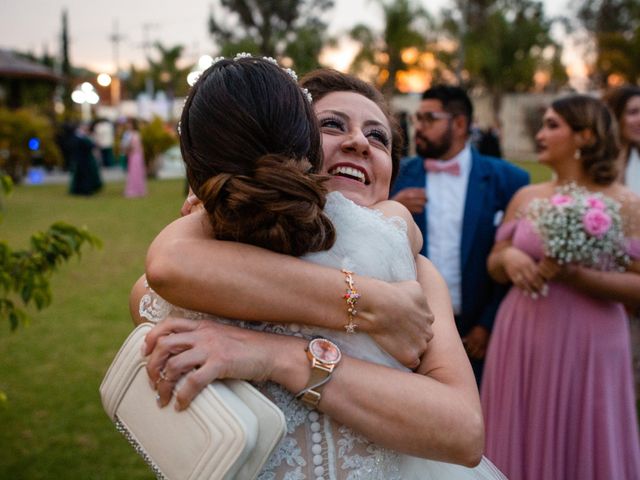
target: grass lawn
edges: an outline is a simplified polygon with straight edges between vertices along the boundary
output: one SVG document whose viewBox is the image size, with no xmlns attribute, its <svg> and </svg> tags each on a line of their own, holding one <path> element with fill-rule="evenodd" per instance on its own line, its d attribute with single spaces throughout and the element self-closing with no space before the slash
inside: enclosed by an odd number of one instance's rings
<svg viewBox="0 0 640 480">
<path fill-rule="evenodd" d="M 0 236 L 15 248 L 26 245 L 29 235 L 37 230 L 45 230 L 54 220 L 64 220 L 79 226 L 85 225 L 105 242 L 102 250 L 85 249 L 81 260 L 73 259 L 53 278 L 53 304 L 43 312 L 33 313 L 31 325 L 11 333 L 8 325 L 0 325 L 0 387 L 10 398 L 6 406 L 0 408 L 0 479 L 153 479 L 153 475 L 112 425 L 101 406 L 98 389 L 101 380 L 117 349 L 132 327 L 128 312 L 127 300 L 130 287 L 143 271 L 143 261 L 147 246 L 160 229 L 177 215 L 183 199 L 183 180 L 151 181 L 149 196 L 143 199 L 126 199 L 122 197 L 123 183 L 107 184 L 103 192 L 91 198 L 71 197 L 66 192 L 66 186 L 18 187 L 7 201 L 4 221 L 0 226 Z"/>
<path fill-rule="evenodd" d="M 177 215 L 183 199 L 183 180 L 150 181 L 148 197 L 141 199 L 124 199 L 121 194 L 124 186 L 120 183 L 107 184 L 104 191 L 92 198 L 69 197 L 66 185 L 18 187 L 6 203 L 5 220 L 0 226 L 0 236 L 15 248 L 26 245 L 29 235 L 37 230 L 43 230 L 56 220 L 64 220 L 79 226 L 85 225 L 105 242 L 102 250 L 85 249 L 81 260 L 74 259 L 53 278 L 53 304 L 40 313 L 33 312 L 31 325 L 11 333 L 8 325 L 0 325 L 0 389 L 9 395 L 9 402 L 0 411 L 0 479 L 22 480 L 51 479 L 153 479 L 153 475 L 112 425 L 101 406 L 98 390 L 100 382 L 118 348 L 132 327 L 129 317 L 127 302 L 130 287 L 143 271 L 143 261 L 147 246 L 160 229 Z M 534 182 L 549 178 L 549 170 L 527 161 L 521 165 L 531 171 Z"/>
<path fill-rule="evenodd" d="M 531 177 L 531 183 L 537 183 L 551 179 L 552 171 L 546 166 L 539 163 L 535 161 L 515 161 L 511 163 L 513 163 L 528 171 Z"/>
</svg>

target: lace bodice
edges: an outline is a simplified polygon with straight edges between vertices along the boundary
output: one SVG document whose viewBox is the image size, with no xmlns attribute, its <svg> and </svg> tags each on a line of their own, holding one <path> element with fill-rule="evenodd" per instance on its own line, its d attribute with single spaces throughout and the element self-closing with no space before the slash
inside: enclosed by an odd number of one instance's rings
<svg viewBox="0 0 640 480">
<path fill-rule="evenodd" d="M 259 475 L 258 480 L 433 480 L 495 480 L 504 478 L 496 468 L 485 459 L 475 469 L 403 455 L 374 444 L 344 425 L 339 424 L 326 415 L 305 406 L 279 385 L 269 382 L 257 386 L 285 413 L 287 432 Z M 406 222 L 399 217 L 387 218 L 380 212 L 358 206 L 336 191 L 328 195 L 325 211 L 333 222 L 337 233 L 335 245 L 329 250 L 306 255 L 305 260 L 327 266 L 350 269 L 360 274 L 388 281 L 416 279 L 415 261 L 408 242 Z M 176 307 L 165 301 L 150 289 L 140 302 L 140 315 L 154 322 L 160 321 L 170 314 L 193 319 L 211 318 L 218 321 L 256 330 L 309 338 L 320 335 L 334 340 L 345 354 L 358 358 L 400 369 L 406 369 L 383 350 L 365 333 L 350 334 L 297 324 L 274 324 L 224 319 Z"/>
<path fill-rule="evenodd" d="M 310 410 L 279 385 L 268 382 L 258 387 L 286 414 L 287 434 L 271 457 L 265 469 L 259 476 L 259 480 L 284 479 L 290 480 L 315 479 L 345 479 L 390 480 L 399 478 L 400 455 L 373 444 L 347 427 L 314 410 Z M 384 217 L 380 212 L 358 206 L 335 191 L 328 195 L 325 210 L 336 228 L 336 242 L 330 250 L 306 255 L 305 260 L 327 266 L 350 269 L 361 275 L 366 275 L 388 281 L 415 280 L 416 273 L 414 260 L 406 234 L 407 227 L 403 219 Z M 319 334 L 337 342 L 345 354 L 397 368 L 404 368 L 392 357 L 385 352 L 365 333 L 350 334 L 297 324 L 274 324 L 238 321 L 216 318 L 218 321 L 264 331 L 310 338 Z M 140 301 L 140 314 L 155 323 L 171 314 L 193 319 L 214 318 L 205 314 L 178 308 L 165 301 L 150 289 Z"/>
</svg>

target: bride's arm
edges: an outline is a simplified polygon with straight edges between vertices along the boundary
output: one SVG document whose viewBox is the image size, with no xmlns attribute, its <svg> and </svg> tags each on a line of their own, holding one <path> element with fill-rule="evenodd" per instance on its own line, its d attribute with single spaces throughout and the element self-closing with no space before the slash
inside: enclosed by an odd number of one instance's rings
<svg viewBox="0 0 640 480">
<path fill-rule="evenodd" d="M 436 319 L 434 326 L 435 336 L 416 373 L 397 370 L 348 357 L 341 362 L 324 388 L 319 408 L 337 421 L 351 427 L 376 443 L 397 451 L 423 457 L 472 466 L 479 463 L 483 449 L 484 430 L 479 400 L 474 378 L 455 327 L 446 285 L 431 263 L 421 256 L 418 261 L 418 275 L 425 294 L 431 298 Z M 304 388 L 309 378 L 310 366 L 304 350 L 306 341 L 296 337 L 263 333 L 210 322 L 196 322 L 169 318 L 147 335 L 148 351 L 152 352 L 147 368 L 152 382 L 156 382 L 162 369 L 170 380 L 158 382 L 162 405 L 168 403 L 175 380 L 187 373 L 186 381 L 177 393 L 178 402 L 183 407 L 206 385 L 216 378 L 239 378 L 276 381 L 294 394 Z"/>
<path fill-rule="evenodd" d="M 344 274 L 336 269 L 319 266 L 302 260 L 241 243 L 212 240 L 205 214 L 193 213 L 174 222 L 165 228 L 152 243 L 147 256 L 146 272 L 148 284 L 164 298 L 175 305 L 224 317 L 258 321 L 290 323 L 295 322 L 341 330 L 348 321 L 344 299 L 345 285 Z M 413 281 L 390 284 L 374 279 L 360 276 L 355 272 L 356 287 L 362 295 L 358 303 L 357 323 L 360 331 L 368 333 L 387 351 L 406 366 L 415 366 L 415 360 L 421 356 L 432 336 L 431 324 L 433 317 L 419 284 Z M 144 289 L 134 288 L 131 303 L 136 308 Z"/>
</svg>

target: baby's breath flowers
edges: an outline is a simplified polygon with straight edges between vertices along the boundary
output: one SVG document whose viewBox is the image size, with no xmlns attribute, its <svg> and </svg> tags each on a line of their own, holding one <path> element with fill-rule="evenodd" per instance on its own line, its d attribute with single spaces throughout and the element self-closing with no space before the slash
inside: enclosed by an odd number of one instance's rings
<svg viewBox="0 0 640 480">
<path fill-rule="evenodd" d="M 619 203 L 612 199 L 599 193 L 594 193 L 574 184 L 568 184 L 558 188 L 552 197 L 545 199 L 536 199 L 530 203 L 528 214 L 542 239 L 546 255 L 563 264 L 573 263 L 601 270 L 614 270 L 623 271 L 630 261 L 625 248 L 625 241 Z"/>
</svg>

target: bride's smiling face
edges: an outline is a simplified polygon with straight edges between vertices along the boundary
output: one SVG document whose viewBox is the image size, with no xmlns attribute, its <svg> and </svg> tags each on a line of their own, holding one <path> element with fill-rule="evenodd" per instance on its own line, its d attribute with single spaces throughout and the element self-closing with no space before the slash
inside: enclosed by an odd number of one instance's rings
<svg viewBox="0 0 640 480">
<path fill-rule="evenodd" d="M 388 198 L 392 173 L 391 144 L 392 135 L 388 120 L 379 107 L 372 101 L 358 93 L 338 91 L 328 94 L 315 103 L 315 109 L 321 129 L 324 158 L 322 172 L 332 176 L 327 185 L 330 190 L 339 191 L 346 197 L 362 206 L 369 206 Z"/>
</svg>

